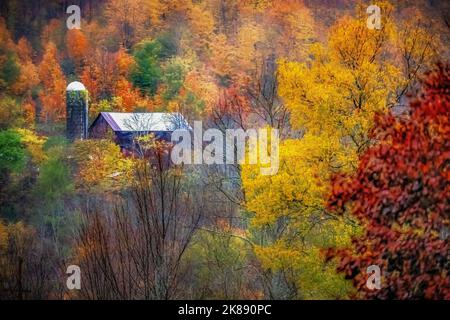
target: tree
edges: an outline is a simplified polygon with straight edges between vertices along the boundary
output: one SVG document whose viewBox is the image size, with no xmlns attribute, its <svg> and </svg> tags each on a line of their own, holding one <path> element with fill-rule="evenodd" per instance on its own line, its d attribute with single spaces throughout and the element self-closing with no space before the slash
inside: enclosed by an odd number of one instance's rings
<svg viewBox="0 0 450 320">
<path fill-rule="evenodd" d="M 407 118 L 396 118 L 392 114 L 380 115 L 373 133 L 380 141 L 370 148 L 362 155 L 360 164 L 354 175 L 340 176 L 335 178 L 329 204 L 330 208 L 338 212 L 350 211 L 364 227 L 363 236 L 354 238 L 352 248 L 343 250 L 330 250 L 330 257 L 337 257 L 339 264 L 338 270 L 344 272 L 347 278 L 352 279 L 355 286 L 363 296 L 368 298 L 391 299 L 450 299 L 449 265 L 450 249 L 448 238 L 450 206 L 448 202 L 450 150 L 450 102 L 448 89 L 450 85 L 450 67 L 442 66 L 429 73 L 423 85 L 423 93 L 420 98 L 410 104 L 411 112 Z M 365 270 L 370 265 L 378 265 L 383 273 L 381 290 L 367 290 Z"/>
<path fill-rule="evenodd" d="M 1 40 L 0 49 L 0 87 L 2 90 L 0 112 L 0 123 L 6 120 L 9 122 L 9 126 L 21 126 L 25 117 L 27 125 L 32 126 L 34 122 L 35 106 L 32 96 L 33 91 L 40 82 L 36 67 L 32 61 L 32 49 L 30 44 L 23 36 L 16 45 L 12 40 L 10 34 L 0 18 L 0 36 Z M 5 126 L 0 124 L 0 128 Z"/>
<path fill-rule="evenodd" d="M 0 220 L 0 294 L 3 299 L 19 300 L 28 299 L 42 300 L 56 295 L 56 290 L 55 283 L 51 280 L 56 278 L 56 264 L 54 264 L 54 254 L 44 242 L 34 227 L 21 222 L 5 224 Z"/>
<path fill-rule="evenodd" d="M 32 130 L 16 128 L 0 131 L 0 162 L 0 216 L 11 218 L 20 217 L 26 217 L 28 213 L 34 209 L 33 205 L 29 205 L 29 201 L 32 201 L 32 195 L 31 191 L 39 171 L 40 166 L 46 157 L 42 148 L 45 139 L 37 135 Z"/>
<path fill-rule="evenodd" d="M 338 218 L 325 211 L 325 198 L 329 190 L 327 183 L 334 162 L 332 156 L 333 144 L 310 136 L 300 140 L 292 139 L 281 142 L 279 159 L 280 165 L 278 173 L 272 176 L 259 174 L 259 166 L 249 165 L 242 166 L 242 183 L 245 194 L 245 208 L 249 211 L 250 223 L 250 237 L 255 244 L 254 251 L 260 265 L 267 298 L 276 299 L 341 299 L 347 297 L 351 286 L 339 275 L 335 271 L 334 263 L 325 263 L 321 252 L 321 248 L 334 247 L 344 247 L 350 244 L 350 236 L 358 230 L 346 217 Z"/>
<path fill-rule="evenodd" d="M 28 158 L 32 165 L 36 165 L 37 167 L 43 163 L 47 158 L 44 148 L 44 144 L 46 143 L 47 138 L 39 135 L 35 132 L 31 130 L 27 129 L 18 128 L 14 130 L 20 135 L 22 144 L 25 147 Z"/>
<path fill-rule="evenodd" d="M 266 36 L 269 41 L 268 46 L 281 57 L 291 59 L 295 59 L 300 57 L 304 57 L 313 41 L 315 34 L 314 28 L 315 24 L 309 10 L 302 1 L 296 1 L 286 0 L 282 1 L 273 0 L 263 1 L 267 4 L 258 9 L 264 11 L 264 26 L 273 26 L 270 28 L 266 28 Z"/>
<path fill-rule="evenodd" d="M 24 148 L 22 144 L 20 134 L 13 130 L 5 130 L 0 132 L 0 171 L 2 172 L 6 170 L 11 171 L 18 170 L 22 168 L 24 164 L 25 158 L 25 153 Z"/>
<path fill-rule="evenodd" d="M 247 209 L 255 214 L 251 220 L 256 228 L 262 231 L 259 253 L 263 268 L 289 274 L 287 286 L 295 296 L 330 294 L 334 297 L 345 297 L 348 286 L 339 275 L 335 275 L 332 266 L 328 265 L 320 251 L 328 246 L 344 247 L 350 244 L 351 237 L 359 232 L 355 219 L 349 215 L 337 216 L 327 211 L 326 202 L 331 187 L 330 182 L 335 173 L 353 172 L 358 167 L 358 158 L 374 141 L 369 133 L 374 124 L 374 116 L 379 112 L 385 112 L 399 101 L 397 93 L 403 91 L 402 96 L 412 87 L 418 74 L 409 81 L 404 81 L 401 66 L 394 58 L 389 58 L 399 48 L 392 36 L 395 25 L 389 14 L 391 7 L 387 4 L 382 4 L 386 16 L 380 31 L 367 29 L 365 14 L 360 11 L 355 18 L 345 17 L 337 22 L 326 45 L 313 44 L 307 63 L 279 61 L 278 70 L 278 91 L 290 114 L 290 122 L 300 139 L 287 139 L 280 145 L 280 168 L 276 176 L 263 176 L 258 173 L 259 168 L 246 166 L 242 173 Z M 318 281 L 310 288 L 304 275 L 303 270 L 328 270 L 326 278 L 316 274 Z M 421 40 L 431 42 L 432 36 Z M 419 64 L 430 61 L 430 56 Z"/>
<path fill-rule="evenodd" d="M 25 150 L 21 140 L 20 134 L 13 130 L 9 129 L 0 131 L 0 213 L 4 213 L 8 208 L 7 204 L 9 200 L 7 189 L 11 179 L 11 175 L 13 172 L 17 172 L 24 168 L 26 157 Z"/>
<path fill-rule="evenodd" d="M 80 68 L 87 57 L 87 55 L 89 48 L 89 44 L 87 39 L 85 35 L 78 29 L 72 29 L 67 31 L 66 38 L 66 45 L 68 56 L 75 62 L 77 67 Z"/>
<path fill-rule="evenodd" d="M 105 15 L 110 23 L 114 28 L 115 33 L 117 34 L 120 40 L 120 45 L 128 49 L 131 48 L 142 35 L 149 20 L 150 8 L 149 4 L 156 1 L 133 0 L 129 1 L 121 0 L 109 0 L 106 4 L 105 11 Z M 152 16 L 155 17 L 155 15 L 152 11 Z"/>
<path fill-rule="evenodd" d="M 116 55 L 103 48 L 97 48 L 90 56 L 87 60 L 86 65 L 85 65 L 81 74 L 81 80 L 88 90 L 91 98 L 93 102 L 97 102 L 102 99 L 108 99 L 112 97 L 114 93 L 114 87 L 118 77 L 118 69 Z"/>
<path fill-rule="evenodd" d="M 54 44 L 58 48 L 64 48 L 64 42 L 67 29 L 64 19 L 59 19 L 53 18 L 42 28 L 39 39 L 40 39 L 42 45 L 41 48 L 45 49 L 46 45 L 50 42 Z"/>
<path fill-rule="evenodd" d="M 22 37 L 18 42 L 16 48 L 20 70 L 20 74 L 16 82 L 11 87 L 13 93 L 18 96 L 22 97 L 30 103 L 31 103 L 32 94 L 32 90 L 36 88 L 40 81 L 37 68 L 32 60 L 33 52 L 32 48 L 30 44 L 27 39 Z"/>
<path fill-rule="evenodd" d="M 186 12 L 186 18 L 189 23 L 189 32 L 188 36 L 190 40 L 189 42 L 199 56 L 205 56 L 213 42 L 213 36 L 216 22 L 210 8 L 210 1 L 194 2 L 179 3 L 180 8 L 177 10 L 182 10 Z"/>
<path fill-rule="evenodd" d="M 430 13 L 434 9 L 422 10 L 415 6 L 406 8 L 399 14 L 411 17 L 399 22 L 398 31 L 395 36 L 398 49 L 396 54 L 401 62 L 404 88 L 413 87 L 418 89 L 421 86 L 417 85 L 417 75 L 433 68 L 436 61 L 435 56 L 446 56 L 445 48 L 449 46 L 445 44 L 445 40 L 441 42 L 441 38 L 438 34 L 445 34 L 446 30 L 438 22 L 431 18 Z M 397 94 L 402 97 L 403 92 L 399 91 Z M 429 4 L 425 2 L 421 5 L 427 6 Z M 442 11 L 448 11 L 444 7 Z"/>
<path fill-rule="evenodd" d="M 140 93 L 138 89 L 134 87 L 132 83 L 128 80 L 130 76 L 130 73 L 135 64 L 134 58 L 126 52 L 124 48 L 121 48 L 117 53 L 118 74 L 118 79 L 115 85 L 114 96 L 121 99 L 121 104 L 122 110 L 128 112 L 132 111 L 137 108 L 144 103 Z"/>
<path fill-rule="evenodd" d="M 14 50 L 15 46 L 10 33 L 6 27 L 4 19 L 0 16 L 0 88 L 6 91 L 10 89 L 10 86 L 14 84 L 18 78 L 20 74 L 20 67 L 17 61 L 17 56 Z"/>
<path fill-rule="evenodd" d="M 77 169 L 76 179 L 75 179 L 77 187 L 81 190 L 85 190 L 89 192 L 100 192 L 105 191 L 120 190 L 129 185 L 132 174 L 133 161 L 122 154 L 120 147 L 110 140 L 87 140 L 83 141 L 76 141 L 71 150 L 72 157 L 75 161 L 75 165 Z"/>
<path fill-rule="evenodd" d="M 20 105 L 17 100 L 9 96 L 0 97 L 0 130 L 4 130 L 13 127 L 18 127 L 22 125 L 24 121 L 24 113 Z"/>
<path fill-rule="evenodd" d="M 143 101 L 146 101 L 141 96 L 139 90 L 133 87 L 132 83 L 123 77 L 120 77 L 116 83 L 115 90 L 115 95 L 113 98 L 119 99 L 120 103 L 117 104 L 117 108 L 121 111 L 128 112 L 132 112 L 140 107 L 147 107 Z"/>
<path fill-rule="evenodd" d="M 76 258 L 81 268 L 88 274 L 82 294 L 87 298 L 94 299 L 173 299 L 182 295 L 182 282 L 187 272 L 183 260 L 194 233 L 205 211 L 205 201 L 202 191 L 185 189 L 183 173 L 179 167 L 167 168 L 167 144 L 159 144 L 155 149 L 155 157 L 151 163 L 144 161 L 137 165 L 131 187 L 129 200 L 124 199 L 109 205 L 103 201 L 102 205 L 87 209 L 78 236 Z"/>
<path fill-rule="evenodd" d="M 40 200 L 45 202 L 46 207 L 50 211 L 55 204 L 59 202 L 62 198 L 64 196 L 74 189 L 70 176 L 69 169 L 63 158 L 64 154 L 63 150 L 59 150 L 59 148 L 55 147 L 47 151 L 47 156 L 41 165 L 35 187 L 35 191 L 39 196 Z"/>
<path fill-rule="evenodd" d="M 155 40 L 142 42 L 137 45 L 133 53 L 134 58 L 136 63 L 131 71 L 131 79 L 134 86 L 140 89 L 142 93 L 151 96 L 155 95 L 159 86 L 162 81 L 162 77 L 163 73 L 161 63 L 172 56 L 176 53 L 176 44 L 169 34 L 161 36 Z"/>
<path fill-rule="evenodd" d="M 262 298 L 262 294 L 261 290 L 255 269 L 251 263 L 252 249 L 248 241 L 238 235 L 243 233 L 242 230 L 235 230 L 223 220 L 213 229 L 201 228 L 194 236 L 193 242 L 188 250 L 186 259 L 193 271 L 193 278 L 188 288 L 192 290 L 190 298 L 199 299 L 221 299 L 225 300 L 234 299 L 255 299 Z"/>
<path fill-rule="evenodd" d="M 66 108 L 65 103 L 65 98 L 66 82 L 60 66 L 57 55 L 57 50 L 55 46 L 52 42 L 46 44 L 43 58 L 38 68 L 39 70 L 39 75 L 43 85 L 42 91 L 39 93 L 39 97 L 42 103 L 41 117 L 46 123 L 50 121 L 60 121 L 65 119 Z"/>
<path fill-rule="evenodd" d="M 97 49 L 86 59 L 86 63 L 81 74 L 81 80 L 89 91 L 92 104 L 90 110 L 94 116 L 98 115 L 93 110 L 102 111 L 106 111 L 106 109 L 98 110 L 101 104 L 109 104 L 108 108 L 115 111 L 122 111 L 129 112 L 140 106 L 145 105 L 145 99 L 142 98 L 140 92 L 129 80 L 131 71 L 135 65 L 134 57 L 127 53 L 122 46 L 117 52 L 110 52 L 104 49 Z"/>
<path fill-rule="evenodd" d="M 1 57 L 0 58 L 0 88 L 4 89 L 8 88 L 15 83 L 18 78 L 20 74 L 20 68 L 17 62 L 16 56 L 13 52 L 9 51 L 4 55 L 0 50 Z"/>
</svg>

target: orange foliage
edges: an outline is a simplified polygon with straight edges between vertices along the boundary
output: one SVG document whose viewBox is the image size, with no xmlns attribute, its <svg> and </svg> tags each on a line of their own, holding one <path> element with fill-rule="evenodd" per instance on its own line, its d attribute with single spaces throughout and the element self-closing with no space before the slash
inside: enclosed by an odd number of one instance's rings
<svg viewBox="0 0 450 320">
<path fill-rule="evenodd" d="M 100 71 L 98 67 L 98 66 L 89 63 L 89 64 L 85 66 L 81 74 L 80 79 L 81 81 L 85 86 L 89 92 L 89 97 L 95 101 L 99 99 L 100 93 L 100 84 L 98 80 L 96 80 L 100 78 Z"/>
<path fill-rule="evenodd" d="M 33 88 L 38 85 L 40 81 L 37 68 L 32 61 L 32 49 L 30 43 L 23 36 L 19 41 L 16 47 L 16 52 L 19 58 L 20 69 L 20 73 L 19 77 L 16 81 L 11 88 L 12 92 L 17 95 L 27 96 L 30 99 L 32 87 Z"/>
<path fill-rule="evenodd" d="M 105 15 L 109 23 L 113 28 L 115 34 L 120 40 L 120 42 L 124 47 L 129 48 L 136 43 L 137 39 L 141 37 L 145 31 L 144 27 L 149 20 L 150 9 L 148 4 L 152 1 L 136 0 L 109 0 L 105 6 Z"/>
<path fill-rule="evenodd" d="M 25 37 L 21 37 L 18 42 L 16 46 L 16 52 L 18 56 L 21 61 L 30 61 L 31 63 L 32 58 L 33 50 L 30 43 L 29 42 Z"/>
<path fill-rule="evenodd" d="M 123 111 L 129 112 L 133 110 L 139 103 L 141 96 L 139 90 L 134 88 L 133 86 L 127 79 L 130 69 L 134 63 L 133 57 L 127 53 L 122 46 L 115 56 L 116 58 L 118 69 L 118 74 L 119 76 L 115 84 L 114 92 L 114 96 L 120 97 L 121 99 Z"/>
<path fill-rule="evenodd" d="M 78 29 L 72 29 L 67 32 L 66 37 L 66 44 L 68 55 L 71 59 L 73 59 L 78 66 L 80 66 L 86 58 L 87 52 L 88 52 L 89 44 L 87 39 L 85 35 Z"/>
<path fill-rule="evenodd" d="M 111 53 L 103 49 L 98 49 L 90 55 L 82 72 L 81 80 L 84 84 L 90 93 L 90 96 L 94 101 L 111 97 L 113 94 L 114 85 L 118 78 L 117 54 L 115 53 Z"/>
<path fill-rule="evenodd" d="M 20 74 L 17 80 L 11 88 L 13 93 L 19 95 L 27 95 L 31 94 L 31 89 L 36 86 L 40 82 L 39 77 L 37 69 L 35 65 L 30 61 L 20 65 Z"/>
<path fill-rule="evenodd" d="M 25 123 L 33 125 L 36 117 L 36 109 L 34 101 L 30 99 L 30 100 L 25 101 L 22 106 L 24 113 Z"/>
<path fill-rule="evenodd" d="M 11 34 L 8 30 L 6 26 L 5 19 L 4 21 L 3 17 L 0 17 L 0 42 L 1 46 L 5 48 L 10 50 L 14 48 L 14 42 L 12 41 Z"/>
<path fill-rule="evenodd" d="M 134 60 L 132 56 L 126 52 L 126 51 L 122 46 L 117 53 L 117 63 L 119 71 L 119 74 L 122 76 L 127 77 L 131 68 L 134 64 Z"/>
<path fill-rule="evenodd" d="M 139 90 L 135 89 L 129 81 L 122 77 L 116 82 L 115 92 L 115 96 L 120 97 L 121 99 L 123 111 L 127 112 L 131 112 L 137 106 L 140 99 L 140 95 Z"/>
<path fill-rule="evenodd" d="M 41 33 L 41 41 L 43 45 L 47 44 L 49 42 L 53 42 L 53 43 L 58 45 L 58 46 L 63 43 L 64 37 L 62 30 L 63 20 L 57 19 L 53 19 L 49 21 L 49 22 L 43 29 Z"/>
<path fill-rule="evenodd" d="M 120 98 L 120 102 L 118 111 L 132 111 L 138 105 L 141 98 L 139 91 L 133 87 L 131 83 L 127 80 L 130 68 L 134 63 L 134 59 L 121 47 L 118 52 L 112 53 L 102 50 L 97 50 L 89 59 L 81 74 L 81 80 L 90 93 L 90 96 L 95 103 L 102 99 L 106 99 L 114 97 Z"/>
<path fill-rule="evenodd" d="M 50 41 L 45 47 L 45 52 L 42 60 L 38 68 L 39 70 L 39 75 L 43 85 L 43 89 L 40 93 L 39 96 L 42 103 L 42 110 L 40 115 L 45 122 L 61 120 L 65 118 L 65 96 L 66 82 L 58 61 L 56 46 Z"/>
</svg>

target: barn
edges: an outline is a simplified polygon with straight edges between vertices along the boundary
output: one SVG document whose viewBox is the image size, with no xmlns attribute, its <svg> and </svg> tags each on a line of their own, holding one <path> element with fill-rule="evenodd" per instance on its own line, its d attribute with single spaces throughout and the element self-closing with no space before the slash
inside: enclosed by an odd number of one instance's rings
<svg viewBox="0 0 450 320">
<path fill-rule="evenodd" d="M 177 129 L 185 129 L 190 130 L 190 127 L 184 117 L 178 113 L 134 113 L 112 112 L 101 112 L 92 123 L 88 131 L 89 138 L 98 139 L 112 138 L 120 147 L 122 151 L 134 152 L 136 146 L 135 138 L 144 135 L 153 134 L 158 139 L 169 141 L 171 140 L 171 133 Z"/>
</svg>

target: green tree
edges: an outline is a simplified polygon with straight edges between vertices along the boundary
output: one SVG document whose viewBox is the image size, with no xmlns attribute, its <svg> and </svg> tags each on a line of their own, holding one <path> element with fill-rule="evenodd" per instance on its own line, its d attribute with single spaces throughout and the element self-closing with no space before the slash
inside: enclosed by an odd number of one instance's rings
<svg viewBox="0 0 450 320">
<path fill-rule="evenodd" d="M 156 92 L 161 79 L 162 71 L 158 64 L 158 54 L 160 50 L 160 45 L 156 42 L 145 42 L 138 45 L 134 55 L 136 62 L 135 66 L 131 72 L 131 79 L 134 85 L 140 89 L 143 94 L 154 95 Z"/>
<path fill-rule="evenodd" d="M 4 56 L 2 53 L 3 50 L 0 47 L 0 88 L 4 89 L 9 87 L 16 81 L 20 74 L 20 67 L 17 62 L 15 54 L 9 50 Z"/>
<path fill-rule="evenodd" d="M 46 203 L 56 202 L 65 194 L 71 191 L 73 188 L 70 177 L 70 173 L 67 166 L 60 155 L 53 150 L 47 160 L 45 161 L 40 169 L 40 173 L 37 181 L 36 190 L 41 199 L 45 199 Z"/>
<path fill-rule="evenodd" d="M 25 163 L 25 150 L 22 144 L 20 134 L 13 130 L 5 130 L 0 132 L 0 172 L 9 171 L 18 171 L 22 168 Z"/>
<path fill-rule="evenodd" d="M 154 40 L 146 40 L 136 45 L 133 56 L 136 62 L 135 66 L 131 71 L 131 79 L 135 87 L 139 88 L 142 93 L 152 96 L 156 93 L 159 86 L 162 80 L 162 75 L 163 75 L 161 63 L 175 54 L 177 50 L 177 45 L 170 35 L 164 35 Z"/>
<path fill-rule="evenodd" d="M 164 99 L 168 101 L 172 99 L 178 95 L 183 85 L 185 76 L 185 71 L 183 65 L 178 64 L 174 63 L 167 66 L 165 70 L 163 80 L 166 86 L 166 89 L 163 95 Z"/>
<path fill-rule="evenodd" d="M 24 168 L 26 156 L 25 149 L 22 143 L 20 134 L 13 130 L 0 131 L 0 217 L 10 216 L 13 211 L 11 205 L 10 189 L 11 179 L 11 174 L 14 172 L 19 172 Z"/>
</svg>

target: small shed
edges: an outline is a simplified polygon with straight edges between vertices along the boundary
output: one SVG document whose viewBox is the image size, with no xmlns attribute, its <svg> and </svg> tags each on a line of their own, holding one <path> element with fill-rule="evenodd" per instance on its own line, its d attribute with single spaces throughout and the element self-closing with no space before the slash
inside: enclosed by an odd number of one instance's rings
<svg viewBox="0 0 450 320">
<path fill-rule="evenodd" d="M 156 138 L 168 141 L 171 141 L 171 133 L 178 129 L 185 129 L 190 130 L 190 127 L 184 117 L 178 113 L 132 113 L 110 112 L 101 112 L 93 122 L 89 129 L 89 138 L 98 139 L 112 138 L 120 146 L 122 151 L 128 151 L 132 152 L 135 148 L 135 138 L 139 136 L 150 134 L 154 134 Z"/>
</svg>

